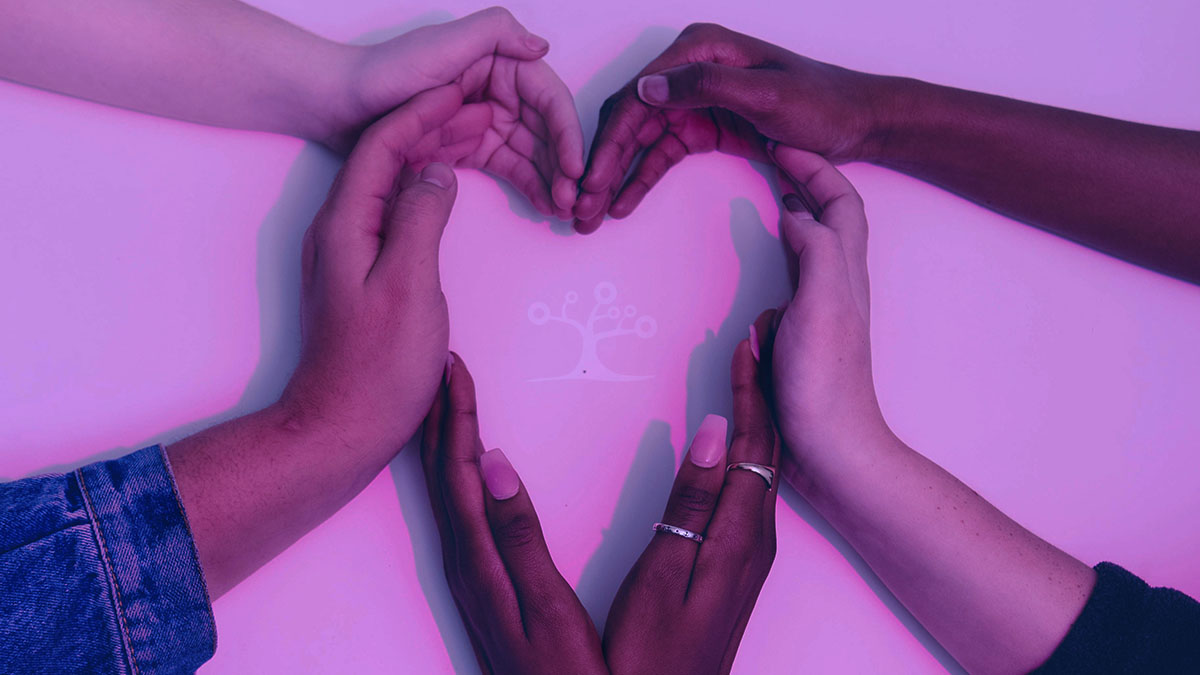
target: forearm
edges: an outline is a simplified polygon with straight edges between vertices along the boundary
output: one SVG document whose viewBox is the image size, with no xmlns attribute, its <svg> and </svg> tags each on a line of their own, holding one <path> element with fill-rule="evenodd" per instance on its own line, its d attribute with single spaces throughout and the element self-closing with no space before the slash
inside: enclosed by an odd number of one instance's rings
<svg viewBox="0 0 1200 675">
<path fill-rule="evenodd" d="M 75 0 L 0 0 L 0 77 L 49 90 L 148 113 L 219 126 L 276 132 L 320 140 L 330 135 L 331 118 L 341 113 L 329 108 L 346 100 L 342 90 L 356 53 L 355 49 L 320 38 L 276 17 L 233 0 L 174 0 L 165 3 L 146 0 L 103 0 L 94 3 Z"/>
<path fill-rule="evenodd" d="M 215 598 L 223 594 L 338 510 L 366 486 L 401 448 L 361 442 L 340 428 L 282 402 L 250 415 L 232 420 L 170 445 L 167 451 L 200 558 L 210 593 Z"/>
<path fill-rule="evenodd" d="M 1200 132 L 1150 126 L 901 78 L 878 78 L 873 97 L 878 101 L 876 130 L 864 149 L 865 159 L 919 177 L 1007 215 L 1140 265 L 1196 283 L 1200 278 Z"/>
<path fill-rule="evenodd" d="M 1042 663 L 1060 642 L 1086 602 L 1094 582 L 1093 570 L 1022 528 L 958 480 L 887 433 L 871 447 L 847 448 L 822 460 L 804 464 L 803 474 L 791 480 L 808 500 L 835 526 L 914 616 L 972 673 L 1024 673 Z"/>
</svg>

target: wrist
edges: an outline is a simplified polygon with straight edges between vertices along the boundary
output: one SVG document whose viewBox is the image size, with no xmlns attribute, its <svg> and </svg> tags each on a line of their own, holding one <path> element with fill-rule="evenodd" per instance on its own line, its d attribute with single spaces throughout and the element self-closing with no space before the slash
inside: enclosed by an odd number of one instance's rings
<svg viewBox="0 0 1200 675">
<path fill-rule="evenodd" d="M 364 48 L 330 41 L 323 41 L 321 47 L 314 50 L 307 77 L 298 85 L 300 90 L 297 97 L 301 102 L 296 109 L 299 117 L 295 122 L 294 135 L 340 151 L 348 151 L 344 139 L 357 130 L 364 120 L 363 106 L 358 82 Z"/>
<path fill-rule="evenodd" d="M 862 465 L 871 463 L 903 444 L 882 418 L 866 417 L 851 421 L 839 422 L 829 427 L 837 429 L 833 433 L 825 435 L 804 431 L 799 432 L 788 429 L 786 424 L 781 427 L 780 432 L 790 459 L 786 479 L 798 492 L 810 498 L 826 486 L 837 483 L 848 476 L 852 479 Z"/>
<path fill-rule="evenodd" d="M 920 117 L 919 105 L 923 99 L 921 88 L 927 84 L 912 78 L 872 75 L 865 86 L 868 112 L 867 130 L 860 146 L 857 160 L 875 163 L 885 163 L 894 157 L 896 147 L 912 127 L 912 121 Z"/>
</svg>

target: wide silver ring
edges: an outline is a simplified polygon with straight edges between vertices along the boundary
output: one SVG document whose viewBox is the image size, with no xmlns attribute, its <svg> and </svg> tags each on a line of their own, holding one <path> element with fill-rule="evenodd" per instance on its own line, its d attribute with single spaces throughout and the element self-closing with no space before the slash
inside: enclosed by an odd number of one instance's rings
<svg viewBox="0 0 1200 675">
<path fill-rule="evenodd" d="M 672 534 L 700 543 L 704 541 L 704 536 L 686 529 L 666 524 L 661 522 L 658 522 L 654 524 L 652 529 L 656 532 L 664 532 Z"/>
<path fill-rule="evenodd" d="M 748 462 L 738 462 L 728 465 L 727 472 L 737 469 L 749 471 L 754 473 L 762 478 L 766 482 L 768 490 L 772 489 L 776 470 L 772 467 L 760 464 Z"/>
</svg>

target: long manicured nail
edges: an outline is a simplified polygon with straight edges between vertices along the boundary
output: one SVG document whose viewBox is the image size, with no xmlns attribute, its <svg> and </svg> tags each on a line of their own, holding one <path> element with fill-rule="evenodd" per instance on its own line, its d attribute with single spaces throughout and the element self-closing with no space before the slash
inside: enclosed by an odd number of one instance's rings
<svg viewBox="0 0 1200 675">
<path fill-rule="evenodd" d="M 447 386 L 449 386 L 452 376 L 453 368 L 455 361 L 453 353 L 448 353 L 445 368 L 444 377 L 444 381 Z"/>
<path fill-rule="evenodd" d="M 669 99 L 669 87 L 668 80 L 665 76 L 659 75 L 649 75 L 639 79 L 637 87 L 639 96 L 644 102 L 652 104 L 659 104 L 666 103 Z"/>
<path fill-rule="evenodd" d="M 479 458 L 479 466 L 486 486 L 492 497 L 498 500 L 506 500 L 515 496 L 520 491 L 520 478 L 504 454 L 500 449 L 493 449 L 482 454 Z"/>
<path fill-rule="evenodd" d="M 704 418 L 694 438 L 689 452 L 689 456 L 692 463 L 703 468 L 710 468 L 715 466 L 723 460 L 726 450 L 726 438 L 728 423 L 725 417 L 710 414 Z"/>
<path fill-rule="evenodd" d="M 749 335 L 750 347 L 754 360 L 757 362 L 761 362 L 758 333 L 755 324 L 751 323 L 749 327 Z"/>
<path fill-rule="evenodd" d="M 420 174 L 421 180 L 443 189 L 447 188 L 454 182 L 454 174 L 452 169 L 445 164 L 439 163 L 433 163 L 424 168 Z"/>
</svg>

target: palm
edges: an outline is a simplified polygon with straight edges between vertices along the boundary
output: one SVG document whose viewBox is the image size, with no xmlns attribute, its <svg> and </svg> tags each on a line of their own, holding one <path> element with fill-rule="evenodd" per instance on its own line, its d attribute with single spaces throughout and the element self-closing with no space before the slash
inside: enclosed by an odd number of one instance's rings
<svg viewBox="0 0 1200 675">
<path fill-rule="evenodd" d="M 464 125 L 463 130 L 475 144 L 472 148 L 465 138 L 458 149 L 466 153 L 455 163 L 459 166 L 484 170 L 506 180 L 519 190 L 541 213 L 567 218 L 574 203 L 577 179 L 582 172 L 582 138 L 570 96 L 563 84 L 544 61 L 524 61 L 497 56 L 483 58 L 465 71 L 460 81 L 465 101 L 463 116 L 473 119 L 474 125 Z"/>
</svg>

